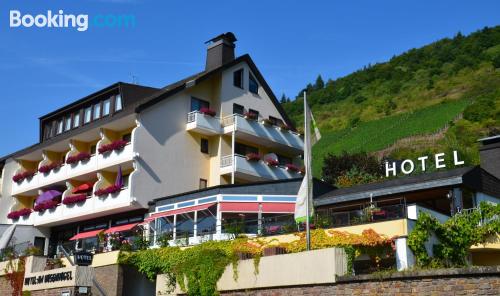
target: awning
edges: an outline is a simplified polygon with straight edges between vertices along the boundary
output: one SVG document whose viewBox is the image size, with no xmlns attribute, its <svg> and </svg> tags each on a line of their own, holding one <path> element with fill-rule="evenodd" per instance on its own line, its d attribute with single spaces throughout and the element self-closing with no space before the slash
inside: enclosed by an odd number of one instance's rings
<svg viewBox="0 0 500 296">
<path fill-rule="evenodd" d="M 209 204 L 205 204 L 187 207 L 179 209 L 171 210 L 154 214 L 149 217 L 148 217 L 143 221 L 147 222 L 151 221 L 157 218 L 175 215 L 176 214 L 180 214 L 190 212 L 205 210 L 212 206 L 216 204 L 217 203 L 207 203 Z"/>
<path fill-rule="evenodd" d="M 100 230 L 95 230 L 86 232 L 82 232 L 77 234 L 74 236 L 69 239 L 71 240 L 75 240 L 88 238 L 95 237 L 101 232 L 105 230 L 103 229 L 98 229 Z"/>
<path fill-rule="evenodd" d="M 220 204 L 220 211 L 223 212 L 255 212 L 255 213 L 259 212 L 259 203 L 253 202 L 223 202 L 221 203 Z"/>
<path fill-rule="evenodd" d="M 294 213 L 295 211 L 295 203 L 262 203 L 262 212 L 265 213 Z"/>
<path fill-rule="evenodd" d="M 106 234 L 115 233 L 117 232 L 128 231 L 132 229 L 140 223 L 130 223 L 132 224 L 128 224 L 112 227 L 110 228 L 105 231 Z"/>
<path fill-rule="evenodd" d="M 86 193 L 92 190 L 93 188 L 94 183 L 88 182 L 86 183 L 84 183 L 74 188 L 73 187 L 72 193 L 76 193 L 74 194 L 81 193 Z"/>
</svg>

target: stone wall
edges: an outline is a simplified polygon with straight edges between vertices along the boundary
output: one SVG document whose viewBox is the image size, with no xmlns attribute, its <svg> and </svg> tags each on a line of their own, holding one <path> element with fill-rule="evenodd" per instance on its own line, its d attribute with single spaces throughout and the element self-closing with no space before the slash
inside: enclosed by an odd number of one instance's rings
<svg viewBox="0 0 500 296">
<path fill-rule="evenodd" d="M 70 287 L 66 288 L 59 288 L 43 290 L 31 291 L 31 296 L 61 296 L 61 293 L 64 292 L 70 292 L 70 295 L 74 295 L 74 287 Z"/>
<path fill-rule="evenodd" d="M 318 285 L 254 290 L 226 292 L 221 294 L 229 296 L 240 296 L 244 295 L 259 296 L 291 296 L 306 295 L 310 296 L 321 295 L 500 295 L 500 266 L 495 267 L 489 267 L 458 269 L 434 270 L 415 272 L 408 272 L 383 275 L 349 276 L 337 278 L 337 284 Z"/>
<path fill-rule="evenodd" d="M 123 278 L 123 270 L 121 266 L 117 264 L 112 264 L 114 265 L 109 265 L 105 266 L 97 267 L 95 269 L 96 278 L 101 287 L 105 290 L 107 296 L 122 296 Z M 97 289 L 94 285 L 92 288 L 95 294 L 100 295 Z"/>
<path fill-rule="evenodd" d="M 13 290 L 11 287 L 9 282 L 5 276 L 0 276 L 0 295 L 11 295 L 13 291 Z"/>
</svg>

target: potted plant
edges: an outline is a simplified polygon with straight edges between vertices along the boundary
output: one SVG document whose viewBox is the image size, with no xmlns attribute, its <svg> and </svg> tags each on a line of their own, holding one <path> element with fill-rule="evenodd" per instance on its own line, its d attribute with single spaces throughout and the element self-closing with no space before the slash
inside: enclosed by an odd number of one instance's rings
<svg viewBox="0 0 500 296">
<path fill-rule="evenodd" d="M 53 170 L 58 169 L 62 164 L 58 162 L 53 162 L 47 165 L 44 165 L 40 167 L 39 166 L 38 172 L 46 174 Z"/>
<path fill-rule="evenodd" d="M 261 157 L 259 154 L 255 153 L 248 153 L 246 156 L 247 161 L 258 161 L 262 158 Z"/>
<path fill-rule="evenodd" d="M 14 182 L 19 183 L 26 179 L 28 179 L 32 178 L 35 174 L 35 172 L 33 171 L 29 171 L 29 170 L 17 174 L 12 177 L 14 178 L 12 178 Z"/>
<path fill-rule="evenodd" d="M 80 152 L 75 155 L 74 155 L 67 157 L 66 162 L 68 164 L 73 164 L 78 162 L 87 160 L 91 158 L 91 156 L 89 153 L 85 152 Z"/>
<path fill-rule="evenodd" d="M 258 118 L 258 114 L 253 112 L 245 112 L 244 115 L 245 119 L 253 120 L 257 120 Z"/>
<path fill-rule="evenodd" d="M 63 204 L 68 205 L 74 204 L 76 203 L 83 202 L 87 199 L 87 195 L 85 194 L 77 194 L 79 195 L 74 195 L 65 197 L 62 202 Z"/>
<path fill-rule="evenodd" d="M 282 123 L 279 125 L 279 129 L 282 131 L 289 131 L 293 129 L 288 125 L 283 123 Z"/>
<path fill-rule="evenodd" d="M 55 208 L 59 203 L 57 201 L 53 200 L 49 200 L 38 204 L 34 206 L 33 210 L 37 212 L 42 212 L 46 210 Z"/>
<path fill-rule="evenodd" d="M 95 195 L 99 196 L 103 196 L 108 194 L 112 194 L 121 191 L 122 188 L 119 186 L 113 184 L 105 188 L 99 189 L 94 192 Z"/>
<path fill-rule="evenodd" d="M 115 150 L 120 150 L 124 148 L 128 143 L 127 141 L 123 140 L 116 140 L 108 144 L 101 145 L 98 150 L 100 154 L 104 154 Z"/>
<path fill-rule="evenodd" d="M 301 169 L 297 166 L 293 164 L 289 163 L 290 164 L 286 164 L 286 168 L 288 171 L 295 172 L 299 172 L 300 170 Z"/>
<path fill-rule="evenodd" d="M 21 217 L 26 217 L 30 215 L 32 211 L 33 210 L 26 208 L 24 208 L 19 210 L 10 212 L 7 216 L 10 219 L 15 220 L 20 218 Z"/>
<path fill-rule="evenodd" d="M 279 165 L 279 161 L 276 159 L 271 158 L 267 158 L 265 161 L 268 166 L 270 166 L 275 167 Z"/>
<path fill-rule="evenodd" d="M 266 118 L 265 118 L 261 120 L 261 124 L 268 126 L 272 126 L 273 124 L 273 123 L 270 119 Z"/>
<path fill-rule="evenodd" d="M 205 115 L 207 115 L 213 117 L 217 114 L 216 113 L 214 110 L 207 108 L 204 107 L 199 110 L 199 112 Z"/>
</svg>

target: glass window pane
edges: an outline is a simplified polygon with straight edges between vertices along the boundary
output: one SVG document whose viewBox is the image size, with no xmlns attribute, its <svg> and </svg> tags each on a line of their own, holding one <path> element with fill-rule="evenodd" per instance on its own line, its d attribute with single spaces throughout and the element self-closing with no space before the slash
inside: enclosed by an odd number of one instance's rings
<svg viewBox="0 0 500 296">
<path fill-rule="evenodd" d="M 74 114 L 73 123 L 73 127 L 75 128 L 79 126 L 80 122 L 80 114 L 79 112 Z"/>
<path fill-rule="evenodd" d="M 100 118 L 101 114 L 101 107 L 99 102 L 98 104 L 94 105 L 94 111 L 93 118 L 94 120 Z"/>
<path fill-rule="evenodd" d="M 71 121 L 71 116 L 68 116 L 65 121 L 65 131 L 67 131 L 71 129 L 71 125 L 72 119 Z"/>
<path fill-rule="evenodd" d="M 110 111 L 111 101 L 112 100 L 108 99 L 103 102 L 103 116 L 106 116 L 110 114 Z"/>
<path fill-rule="evenodd" d="M 233 85 L 240 88 L 243 88 L 243 69 L 242 69 L 235 71 L 233 74 Z"/>
<path fill-rule="evenodd" d="M 62 133 L 63 129 L 63 120 L 60 120 L 58 123 L 57 134 L 58 134 Z"/>
<path fill-rule="evenodd" d="M 93 108 L 89 107 L 85 109 L 84 122 L 85 123 L 89 123 L 91 120 L 92 109 Z"/>
<path fill-rule="evenodd" d="M 251 73 L 250 75 L 249 73 L 249 91 L 256 94 L 258 93 L 258 84 L 256 80 Z"/>
<path fill-rule="evenodd" d="M 117 95 L 115 101 L 115 111 L 119 111 L 122 110 L 122 100 L 121 95 Z"/>
</svg>

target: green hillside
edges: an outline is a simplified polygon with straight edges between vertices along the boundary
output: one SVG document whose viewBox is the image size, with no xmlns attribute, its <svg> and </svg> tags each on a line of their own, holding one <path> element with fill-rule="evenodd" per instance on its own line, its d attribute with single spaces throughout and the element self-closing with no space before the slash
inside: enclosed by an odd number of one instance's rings
<svg viewBox="0 0 500 296">
<path fill-rule="evenodd" d="M 399 147 L 387 156 L 397 158 L 417 156 L 429 151 L 457 149 L 466 154 L 470 165 L 478 162 L 476 139 L 483 136 L 500 133 L 500 27 L 486 28 L 466 36 L 459 33 L 452 39 L 446 38 L 417 49 L 413 49 L 392 58 L 387 62 L 368 66 L 344 77 L 326 82 L 319 76 L 315 83 L 310 83 L 300 92 L 295 100 L 286 102 L 282 99 L 283 106 L 300 130 L 303 123 L 303 110 L 302 91 L 307 90 L 309 102 L 324 138 L 314 147 L 314 171 L 316 176 L 320 176 L 323 157 L 329 153 L 339 154 L 343 150 L 350 152 L 364 151 L 373 152 L 387 148 L 399 139 L 415 135 L 423 135 L 433 133 L 450 123 L 448 128 L 438 141 L 428 145 L 408 143 L 406 147 Z M 464 118 L 450 122 L 454 119 L 462 113 Z"/>
</svg>

